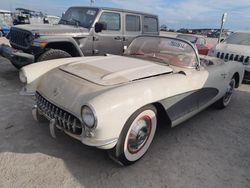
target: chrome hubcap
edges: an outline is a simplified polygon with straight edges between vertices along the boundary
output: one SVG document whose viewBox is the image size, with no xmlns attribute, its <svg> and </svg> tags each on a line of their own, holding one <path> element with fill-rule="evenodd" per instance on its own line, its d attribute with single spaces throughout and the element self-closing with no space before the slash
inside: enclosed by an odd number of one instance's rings
<svg viewBox="0 0 250 188">
<path fill-rule="evenodd" d="M 140 151 L 143 147 L 147 141 L 147 140 L 149 137 L 151 130 L 152 125 L 151 118 L 148 116 L 144 116 L 136 122 L 134 124 L 129 134 L 127 145 L 128 151 L 132 154 L 134 154 Z"/>
</svg>

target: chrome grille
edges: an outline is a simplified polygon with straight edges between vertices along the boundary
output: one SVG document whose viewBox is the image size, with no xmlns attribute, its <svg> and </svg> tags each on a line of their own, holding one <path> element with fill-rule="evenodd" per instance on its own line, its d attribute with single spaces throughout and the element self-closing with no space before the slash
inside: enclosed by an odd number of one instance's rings
<svg viewBox="0 0 250 188">
<path fill-rule="evenodd" d="M 241 56 L 237 54 L 236 55 L 227 53 L 219 52 L 217 52 L 216 57 L 222 59 L 226 61 L 230 60 L 242 62 L 244 64 L 249 64 L 250 62 L 250 58 L 249 56 L 245 56 L 241 55 Z"/>
<path fill-rule="evenodd" d="M 28 49 L 30 46 L 33 39 L 32 37 L 33 37 L 32 33 L 28 31 L 20 29 L 15 28 L 11 28 L 10 32 L 8 36 L 10 42 L 13 47 L 17 48 Z"/>
<path fill-rule="evenodd" d="M 70 113 L 62 109 L 51 103 L 47 100 L 40 94 L 37 91 L 36 93 L 36 100 L 37 106 L 42 113 L 48 117 L 56 120 L 58 125 L 63 129 L 77 135 L 81 135 L 82 131 L 82 128 L 80 120 L 76 117 Z"/>
</svg>

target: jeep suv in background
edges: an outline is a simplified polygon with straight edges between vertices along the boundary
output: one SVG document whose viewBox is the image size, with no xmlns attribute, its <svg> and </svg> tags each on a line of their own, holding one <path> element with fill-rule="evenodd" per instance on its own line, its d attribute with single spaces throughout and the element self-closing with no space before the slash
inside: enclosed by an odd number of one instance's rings
<svg viewBox="0 0 250 188">
<path fill-rule="evenodd" d="M 225 61 L 234 60 L 232 61 L 237 61 L 242 62 L 245 68 L 244 81 L 250 82 L 250 32 L 248 31 L 238 31 L 233 33 L 227 38 L 213 48 L 210 49 L 208 53 L 209 56 L 215 56 L 215 57 L 223 59 Z"/>
<path fill-rule="evenodd" d="M 11 46 L 2 45 L 0 48 L 0 54 L 9 59 L 16 68 L 20 68 L 31 63 L 53 59 L 62 58 L 84 56 L 111 54 L 121 55 L 123 51 L 131 42 L 136 36 L 145 34 L 150 35 L 159 35 L 159 25 L 158 18 L 156 15 L 120 9 L 97 7 L 70 7 L 62 17 L 58 24 L 54 25 L 22 25 L 12 27 L 8 36 Z"/>
</svg>

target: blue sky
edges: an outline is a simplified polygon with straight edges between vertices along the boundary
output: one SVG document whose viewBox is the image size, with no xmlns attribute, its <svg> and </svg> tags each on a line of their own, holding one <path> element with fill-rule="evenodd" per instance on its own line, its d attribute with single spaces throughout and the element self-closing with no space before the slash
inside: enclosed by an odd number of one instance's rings
<svg viewBox="0 0 250 188">
<path fill-rule="evenodd" d="M 159 15 L 160 23 L 165 24 L 169 27 L 177 29 L 180 28 L 218 28 L 220 25 L 220 20 L 221 16 L 224 12 L 228 12 L 227 22 L 225 23 L 225 27 L 232 30 L 236 30 L 240 29 L 243 30 L 250 29 L 250 0 L 95 0 L 95 6 L 108 6 L 142 11 L 152 13 Z M 35 10 L 40 10 L 48 14 L 55 15 L 59 15 L 70 6 L 79 5 L 83 6 L 90 5 L 90 0 L 19 0 L 0 0 L 0 9 L 14 10 L 17 7 L 27 8 Z"/>
</svg>

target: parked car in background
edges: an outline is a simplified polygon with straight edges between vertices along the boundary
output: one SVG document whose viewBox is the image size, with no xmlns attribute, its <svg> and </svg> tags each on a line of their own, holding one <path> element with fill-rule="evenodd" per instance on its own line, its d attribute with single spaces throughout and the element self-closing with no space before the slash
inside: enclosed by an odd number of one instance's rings
<svg viewBox="0 0 250 188">
<path fill-rule="evenodd" d="M 237 61 L 243 63 L 245 67 L 245 73 L 244 80 L 246 81 L 250 81 L 250 31 L 238 31 L 228 35 L 230 36 L 223 41 L 215 46 L 214 48 L 210 49 L 209 54 L 211 56 L 217 57 L 222 59 L 225 61 Z"/>
<path fill-rule="evenodd" d="M 6 23 L 7 25 L 12 26 L 13 24 L 12 14 L 11 11 L 5 10 L 0 10 L 0 19 Z"/>
<path fill-rule="evenodd" d="M 164 24 L 160 26 L 160 31 L 168 31 L 168 27 Z"/>
<path fill-rule="evenodd" d="M 199 54 L 203 55 L 207 55 L 209 50 L 210 49 L 214 46 L 206 41 L 205 37 L 196 35 L 184 34 L 179 34 L 175 37 L 180 38 L 187 40 L 196 46 L 198 50 Z"/>
<path fill-rule="evenodd" d="M 57 25 L 43 24 L 45 25 L 25 25 L 12 27 L 8 36 L 11 47 L 7 46 L 2 46 L 2 55 L 8 58 L 16 68 L 20 68 L 26 65 L 39 61 L 43 61 L 53 59 L 71 57 L 75 57 L 106 54 L 107 53 L 121 55 L 126 47 L 127 47 L 136 36 L 146 34 L 155 35 L 159 35 L 159 28 L 158 17 L 155 15 L 133 11 L 120 9 L 97 7 L 71 7 L 65 13 Z"/>
<path fill-rule="evenodd" d="M 0 18 L 0 37 L 5 36 L 8 34 L 10 30 L 10 26 Z"/>
<path fill-rule="evenodd" d="M 61 18 L 57 16 L 49 15 L 44 16 L 47 18 L 49 24 L 58 24 Z"/>
<path fill-rule="evenodd" d="M 225 63 L 221 59 L 205 56 L 200 58 L 197 51 L 191 43 L 183 39 L 154 36 L 140 36 L 135 39 L 128 48 L 123 56 L 112 55 L 61 59 L 37 63 L 23 67 L 20 72 L 20 78 L 28 87 L 32 85 L 36 98 L 36 104 L 33 108 L 32 112 L 35 120 L 49 119 L 50 134 L 55 137 L 58 129 L 86 145 L 108 150 L 111 158 L 123 165 L 129 165 L 140 159 L 147 151 L 153 139 L 159 122 L 164 120 L 164 125 L 174 127 L 214 103 L 220 108 L 226 107 L 229 103 L 235 87 L 238 87 L 242 80 L 244 69 L 242 64 L 232 61 Z"/>
<path fill-rule="evenodd" d="M 28 15 L 23 14 L 19 13 L 14 13 L 13 18 L 13 25 L 17 25 L 30 24 L 30 20 Z"/>
</svg>

